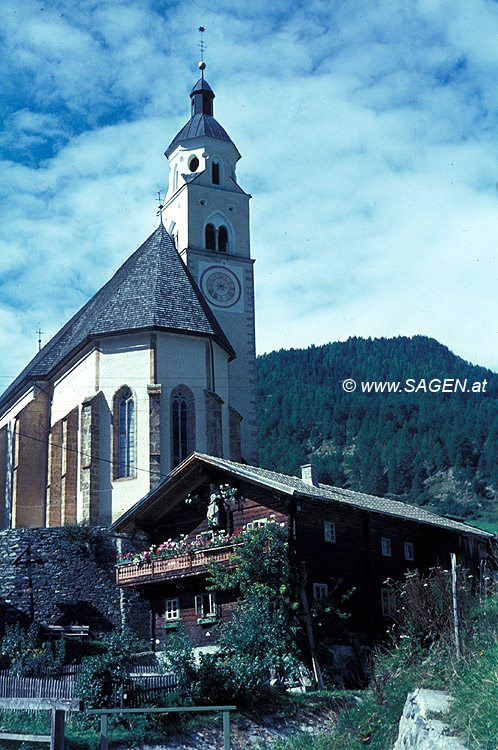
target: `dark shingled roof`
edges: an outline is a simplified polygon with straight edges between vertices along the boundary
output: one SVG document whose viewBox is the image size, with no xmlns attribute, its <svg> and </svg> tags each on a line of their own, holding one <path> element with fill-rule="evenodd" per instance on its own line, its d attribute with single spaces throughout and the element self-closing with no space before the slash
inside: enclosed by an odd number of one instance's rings
<svg viewBox="0 0 498 750">
<path fill-rule="evenodd" d="M 13 394 L 28 381 L 47 378 L 64 360 L 74 353 L 88 341 L 108 335 L 144 330 L 159 329 L 213 337 L 234 357 L 234 351 L 187 268 L 182 261 L 167 230 L 161 224 L 94 296 L 40 351 L 0 397 L 0 408 L 5 405 Z"/>
<path fill-rule="evenodd" d="M 195 114 L 178 133 L 164 152 L 167 157 L 178 144 L 185 140 L 198 137 L 211 137 L 220 140 L 227 141 L 233 143 L 231 139 L 223 127 L 217 121 L 213 116 L 204 114 Z"/>
<path fill-rule="evenodd" d="M 118 519 L 111 528 L 119 530 L 125 528 L 147 510 L 147 506 L 157 501 L 161 495 L 161 491 L 166 492 L 169 484 L 174 487 L 175 481 L 181 473 L 198 466 L 213 467 L 224 470 L 238 478 L 281 493 L 338 503 L 376 513 L 380 513 L 483 538 L 492 539 L 494 535 L 480 529 L 428 512 L 422 508 L 401 502 L 322 484 L 315 486 L 297 477 L 286 475 L 265 469 L 199 453 L 194 453 L 176 468 L 149 493 Z"/>
</svg>

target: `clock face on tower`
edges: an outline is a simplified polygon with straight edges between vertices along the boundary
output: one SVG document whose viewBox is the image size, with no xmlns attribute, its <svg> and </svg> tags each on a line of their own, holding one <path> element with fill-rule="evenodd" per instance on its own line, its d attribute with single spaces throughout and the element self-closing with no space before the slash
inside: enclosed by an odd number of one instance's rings
<svg viewBox="0 0 498 750">
<path fill-rule="evenodd" d="M 200 285 L 202 291 L 211 305 L 223 308 L 231 308 L 239 302 L 241 295 L 241 285 L 239 280 L 235 274 L 229 269 L 223 266 L 210 266 L 203 271 L 200 280 Z"/>
</svg>

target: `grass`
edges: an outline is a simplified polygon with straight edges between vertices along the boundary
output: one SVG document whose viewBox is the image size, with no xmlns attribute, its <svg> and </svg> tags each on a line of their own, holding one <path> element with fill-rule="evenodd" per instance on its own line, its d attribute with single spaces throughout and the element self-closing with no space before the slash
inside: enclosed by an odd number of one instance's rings
<svg viewBox="0 0 498 750">
<path fill-rule="evenodd" d="M 408 692 L 418 687 L 446 690 L 454 699 L 448 719 L 451 733 L 459 736 L 469 750 L 498 750 L 498 594 L 476 603 L 463 640 L 463 658 L 457 662 L 450 637 L 445 637 L 430 649 L 417 648 L 409 638 L 400 641 L 398 645 L 377 655 L 373 677 L 369 687 L 361 693 L 361 700 L 339 714 L 335 726 L 326 736 L 314 738 L 304 734 L 276 742 L 264 750 L 358 750 L 367 746 L 370 750 L 383 750 L 393 746 L 397 735 L 398 724 Z"/>
<path fill-rule="evenodd" d="M 470 525 L 488 532 L 494 534 L 498 534 L 498 522 L 495 520 L 490 521 L 482 519 L 470 520 L 467 519 L 466 522 Z"/>
</svg>

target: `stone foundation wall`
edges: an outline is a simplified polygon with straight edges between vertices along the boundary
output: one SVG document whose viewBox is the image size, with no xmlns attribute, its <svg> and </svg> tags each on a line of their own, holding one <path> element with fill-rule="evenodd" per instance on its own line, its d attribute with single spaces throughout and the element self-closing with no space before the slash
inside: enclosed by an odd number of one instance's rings
<svg viewBox="0 0 498 750">
<path fill-rule="evenodd" d="M 86 527 L 24 528 L 0 531 L 0 634 L 7 623 L 20 622 L 28 625 L 31 620 L 44 625 L 89 625 L 92 635 L 101 636 L 125 625 L 148 643 L 150 637 L 150 609 L 148 601 L 141 598 L 137 592 L 120 590 L 116 585 L 114 564 L 118 544 L 121 552 L 133 548 L 130 542 L 116 539 L 104 529 L 90 529 Z"/>
</svg>

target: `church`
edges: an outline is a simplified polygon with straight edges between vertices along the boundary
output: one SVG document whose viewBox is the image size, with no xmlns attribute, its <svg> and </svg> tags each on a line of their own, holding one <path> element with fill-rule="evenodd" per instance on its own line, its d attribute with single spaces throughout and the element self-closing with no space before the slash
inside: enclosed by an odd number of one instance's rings
<svg viewBox="0 0 498 750">
<path fill-rule="evenodd" d="M 104 527 L 117 519 L 194 451 L 245 463 L 257 463 L 256 384 L 253 264 L 250 253 L 249 196 L 238 184 L 235 170 L 240 154 L 224 128 L 214 119 L 214 93 L 204 77 L 205 64 L 200 62 L 201 77 L 191 91 L 191 117 L 165 150 L 170 170 L 168 191 L 159 212 L 159 226 L 80 311 L 43 347 L 0 397 L 0 528 L 56 527 L 83 521 Z"/>
</svg>

